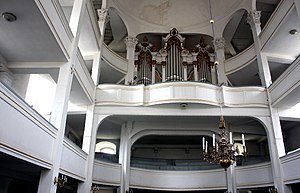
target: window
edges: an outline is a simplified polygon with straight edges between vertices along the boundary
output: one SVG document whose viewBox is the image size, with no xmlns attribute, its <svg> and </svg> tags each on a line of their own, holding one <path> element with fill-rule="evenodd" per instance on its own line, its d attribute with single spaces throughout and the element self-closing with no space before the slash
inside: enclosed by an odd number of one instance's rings
<svg viewBox="0 0 300 193">
<path fill-rule="evenodd" d="M 116 145 L 114 143 L 106 141 L 103 141 L 98 143 L 97 142 L 95 152 L 97 152 L 109 154 L 114 154 L 115 156 L 116 152 Z"/>
</svg>

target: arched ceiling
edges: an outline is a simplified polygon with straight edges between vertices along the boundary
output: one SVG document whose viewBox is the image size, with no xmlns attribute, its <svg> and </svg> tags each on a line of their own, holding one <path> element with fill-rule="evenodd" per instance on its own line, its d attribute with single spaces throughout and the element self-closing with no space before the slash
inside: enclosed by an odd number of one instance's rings
<svg viewBox="0 0 300 193">
<path fill-rule="evenodd" d="M 138 20 L 151 24 L 166 26 L 171 27 L 169 28 L 175 27 L 180 28 L 195 25 L 206 26 L 209 24 L 210 16 L 209 0 L 188 0 L 184 1 L 180 0 L 155 0 L 151 1 L 141 0 L 138 1 L 134 0 L 114 0 L 115 3 L 122 12 L 126 13 L 130 13 L 130 16 Z M 243 1 L 237 0 L 225 0 L 221 1 L 215 0 L 211 0 L 211 8 L 213 16 L 216 20 L 221 19 L 230 15 Z"/>
</svg>

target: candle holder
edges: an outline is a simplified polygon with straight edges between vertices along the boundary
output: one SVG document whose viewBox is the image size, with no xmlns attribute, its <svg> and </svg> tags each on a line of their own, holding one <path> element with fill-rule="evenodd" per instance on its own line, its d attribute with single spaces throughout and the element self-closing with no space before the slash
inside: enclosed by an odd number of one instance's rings
<svg viewBox="0 0 300 193">
<path fill-rule="evenodd" d="M 64 186 L 67 181 L 67 177 L 63 175 L 61 177 L 59 176 L 54 178 L 54 184 L 59 186 L 60 188 L 64 187 Z"/>
<path fill-rule="evenodd" d="M 220 166 L 224 168 L 225 170 L 238 159 L 244 159 L 247 155 L 245 142 L 243 133 L 242 135 L 243 151 L 244 152 L 240 153 L 239 153 L 237 148 L 235 147 L 234 146 L 231 131 L 229 134 L 229 139 L 228 137 L 228 133 L 225 128 L 225 121 L 223 116 L 220 117 L 219 128 L 220 130 L 219 135 L 219 139 L 216 140 L 215 134 L 213 134 L 213 147 L 211 152 L 208 152 L 208 140 L 207 142 L 203 136 L 203 160 L 210 162 L 216 162 L 220 164 Z"/>
</svg>

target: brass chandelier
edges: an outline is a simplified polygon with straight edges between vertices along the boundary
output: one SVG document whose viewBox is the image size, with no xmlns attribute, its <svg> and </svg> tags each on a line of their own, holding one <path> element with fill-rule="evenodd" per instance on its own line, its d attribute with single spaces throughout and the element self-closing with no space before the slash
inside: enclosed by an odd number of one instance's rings
<svg viewBox="0 0 300 193">
<path fill-rule="evenodd" d="M 221 115 L 219 123 L 219 135 L 218 139 L 216 139 L 216 135 L 214 133 L 212 137 L 213 138 L 212 142 L 213 144 L 212 151 L 209 151 L 208 144 L 208 140 L 207 142 L 203 136 L 202 142 L 203 152 L 203 160 L 210 162 L 215 162 L 220 164 L 225 170 L 232 164 L 239 159 L 244 159 L 247 155 L 246 147 L 245 143 L 244 134 L 242 134 L 242 146 L 243 146 L 241 150 L 239 150 L 238 146 L 233 144 L 232 132 L 229 132 L 229 136 L 228 138 L 228 133 L 225 128 L 225 121 L 223 116 L 222 115 L 222 107 L 221 100 L 219 97 L 220 106 L 220 113 Z M 213 40 L 215 40 L 214 23 L 213 17 L 212 15 L 211 4 L 210 0 L 208 0 L 209 6 L 210 22 L 212 29 Z M 220 98 L 221 94 L 221 87 L 223 83 L 220 85 L 220 91 L 219 96 Z M 217 66 L 218 62 L 216 59 L 215 63 Z"/>
<path fill-rule="evenodd" d="M 229 132 L 229 139 L 228 137 L 228 133 L 225 128 L 225 121 L 223 116 L 220 117 L 219 126 L 219 137 L 217 140 L 215 134 L 213 134 L 212 151 L 209 151 L 208 145 L 208 141 L 206 141 L 204 137 L 202 138 L 203 154 L 203 160 L 210 162 L 214 162 L 219 163 L 221 167 L 222 167 L 226 170 L 229 166 L 239 159 L 244 159 L 247 155 L 246 147 L 245 143 L 244 134 L 242 134 L 242 143 L 243 147 L 241 152 L 237 146 L 234 145 L 232 136 L 232 132 Z"/>
</svg>

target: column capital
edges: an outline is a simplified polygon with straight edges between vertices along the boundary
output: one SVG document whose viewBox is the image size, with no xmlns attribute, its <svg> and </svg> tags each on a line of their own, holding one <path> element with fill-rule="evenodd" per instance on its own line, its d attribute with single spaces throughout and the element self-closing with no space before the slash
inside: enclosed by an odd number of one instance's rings
<svg viewBox="0 0 300 193">
<path fill-rule="evenodd" d="M 251 27 L 255 25 L 253 24 L 259 24 L 259 25 L 261 24 L 260 20 L 261 16 L 261 11 L 253 10 L 249 12 L 247 17 L 247 21 L 250 25 Z"/>
<path fill-rule="evenodd" d="M 220 49 L 224 49 L 225 47 L 225 39 L 222 37 L 218 38 L 215 38 L 213 41 L 214 46 L 216 50 Z"/>
<path fill-rule="evenodd" d="M 97 9 L 97 12 L 99 19 L 98 21 L 100 22 L 107 23 L 109 20 L 108 9 L 102 8 L 101 9 Z"/>
<path fill-rule="evenodd" d="M 129 36 L 125 38 L 125 43 L 128 51 L 128 49 L 135 49 L 136 44 L 138 43 L 138 39 L 135 37 Z"/>
</svg>

